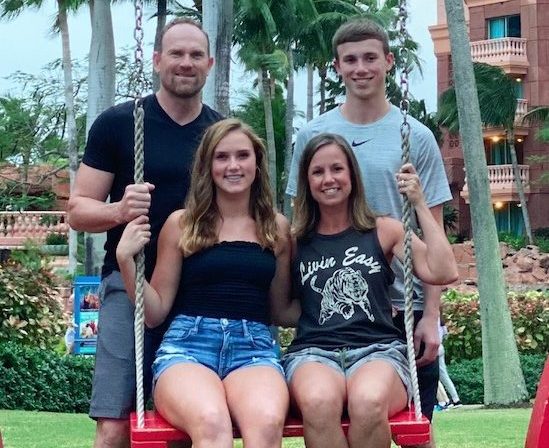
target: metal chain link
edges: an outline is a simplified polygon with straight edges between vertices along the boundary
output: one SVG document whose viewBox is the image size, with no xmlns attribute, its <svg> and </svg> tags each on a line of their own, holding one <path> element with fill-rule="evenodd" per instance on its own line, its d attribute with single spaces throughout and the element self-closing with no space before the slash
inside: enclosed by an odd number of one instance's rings
<svg viewBox="0 0 549 448">
<path fill-rule="evenodd" d="M 403 194 L 402 218 L 405 230 L 404 249 L 404 276 L 405 304 L 404 315 L 407 346 L 408 361 L 410 369 L 416 420 L 420 420 L 422 414 L 415 356 L 413 329 L 414 325 L 413 302 L 413 278 L 412 255 L 412 238 L 411 217 L 413 208 L 407 196 Z M 400 103 L 400 109 L 402 116 L 402 123 L 400 129 L 402 145 L 402 164 L 410 163 L 410 125 L 408 118 L 410 104 L 408 75 L 410 70 L 409 55 L 406 44 L 410 37 L 406 26 L 408 17 L 406 0 L 399 0 L 398 22 L 399 30 L 400 55 L 404 63 L 400 78 L 400 87 L 402 95 Z"/>
<path fill-rule="evenodd" d="M 134 121 L 134 184 L 144 183 L 144 111 L 142 101 L 142 96 L 144 84 L 143 65 L 143 31 L 142 27 L 143 9 L 143 0 L 135 0 L 135 24 L 134 37 L 136 42 L 135 57 L 135 66 L 136 76 L 135 80 Z M 135 285 L 135 308 L 134 321 L 136 384 L 136 400 L 137 422 L 138 428 L 144 428 L 144 386 L 143 369 L 144 347 L 144 302 L 145 260 L 143 248 L 135 257 L 136 270 Z"/>
</svg>

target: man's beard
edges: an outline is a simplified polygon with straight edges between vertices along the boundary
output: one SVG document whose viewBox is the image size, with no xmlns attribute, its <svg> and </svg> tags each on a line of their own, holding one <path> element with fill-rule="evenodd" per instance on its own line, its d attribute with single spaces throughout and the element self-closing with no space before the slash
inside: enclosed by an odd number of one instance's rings
<svg viewBox="0 0 549 448">
<path fill-rule="evenodd" d="M 162 82 L 163 88 L 173 95 L 179 98 L 184 99 L 192 98 L 200 95 L 202 89 L 205 83 L 200 81 L 186 84 L 180 83 L 171 78 L 172 82 Z"/>
</svg>

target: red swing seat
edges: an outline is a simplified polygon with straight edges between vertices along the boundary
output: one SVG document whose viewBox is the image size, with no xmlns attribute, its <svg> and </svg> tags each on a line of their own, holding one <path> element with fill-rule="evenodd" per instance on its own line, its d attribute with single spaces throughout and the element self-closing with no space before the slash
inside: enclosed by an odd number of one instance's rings
<svg viewBox="0 0 549 448">
<path fill-rule="evenodd" d="M 131 448 L 168 448 L 168 441 L 190 441 L 188 434 L 174 428 L 157 413 L 153 411 L 145 411 L 145 423 L 143 428 L 137 428 L 137 413 L 132 413 L 130 418 L 131 438 Z M 390 419 L 390 424 L 393 441 L 401 447 L 426 444 L 430 441 L 430 421 L 423 415 L 420 421 L 416 421 L 413 409 L 407 409 L 398 413 Z M 286 421 L 282 437 L 303 437 L 303 422 L 298 418 L 289 416 Z M 343 431 L 347 433 L 349 425 L 349 420 L 345 418 L 342 422 Z M 240 438 L 239 431 L 234 427 L 233 432 L 235 438 Z"/>
<path fill-rule="evenodd" d="M 549 448 L 549 358 L 547 358 L 545 364 L 538 387 L 529 425 L 525 444 L 525 448 Z"/>
</svg>

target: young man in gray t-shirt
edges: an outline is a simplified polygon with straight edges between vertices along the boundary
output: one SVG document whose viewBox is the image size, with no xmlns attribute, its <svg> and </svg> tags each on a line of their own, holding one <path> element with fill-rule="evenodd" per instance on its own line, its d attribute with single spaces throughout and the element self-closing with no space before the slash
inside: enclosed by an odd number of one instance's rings
<svg viewBox="0 0 549 448">
<path fill-rule="evenodd" d="M 361 167 L 368 203 L 375 212 L 401 219 L 402 198 L 397 187 L 395 176 L 401 165 L 401 140 L 400 129 L 402 118 L 399 109 L 389 103 L 386 98 L 385 79 L 394 62 L 394 56 L 389 50 L 387 34 L 378 25 L 366 20 L 354 20 L 341 26 L 334 36 L 332 43 L 335 57 L 334 64 L 346 87 L 346 98 L 343 104 L 309 122 L 297 135 L 286 193 L 295 197 L 297 189 L 296 181 L 299 162 L 304 147 L 313 136 L 323 132 L 330 132 L 342 135 L 352 147 Z M 439 343 L 438 326 L 441 287 L 416 283 L 414 305 L 417 326 L 414 335 L 416 348 L 423 347 L 418 359 L 420 386 L 424 414 L 431 418 L 436 398 L 436 390 L 438 382 L 438 367 L 436 363 Z M 411 161 L 418 173 L 424 190 L 426 201 L 435 219 L 442 225 L 442 204 L 452 198 L 450 192 L 438 145 L 431 131 L 418 121 L 410 117 L 411 133 Z M 402 275 L 402 266 L 393 261 L 396 278 L 392 293 L 393 304 L 399 311 L 395 321 L 403 326 L 402 310 L 404 305 Z"/>
</svg>

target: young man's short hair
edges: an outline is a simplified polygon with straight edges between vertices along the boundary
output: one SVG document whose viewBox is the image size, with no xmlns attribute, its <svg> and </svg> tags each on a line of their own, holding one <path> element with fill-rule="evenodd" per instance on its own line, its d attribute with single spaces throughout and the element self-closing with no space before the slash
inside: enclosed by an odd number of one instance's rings
<svg viewBox="0 0 549 448">
<path fill-rule="evenodd" d="M 335 33 L 332 40 L 332 49 L 335 59 L 338 59 L 337 47 L 342 44 L 349 42 L 357 42 L 369 39 L 374 39 L 382 42 L 384 54 L 386 55 L 390 52 L 388 35 L 382 27 L 373 21 L 366 19 L 353 19 L 341 25 Z"/>
</svg>

